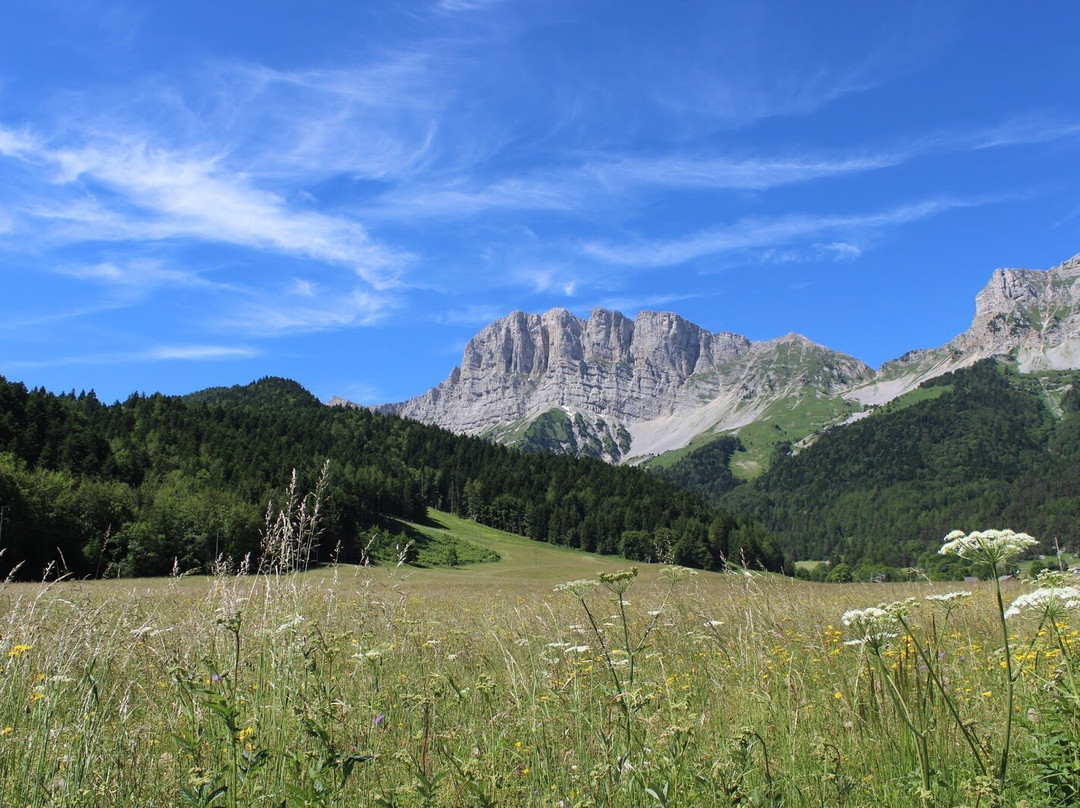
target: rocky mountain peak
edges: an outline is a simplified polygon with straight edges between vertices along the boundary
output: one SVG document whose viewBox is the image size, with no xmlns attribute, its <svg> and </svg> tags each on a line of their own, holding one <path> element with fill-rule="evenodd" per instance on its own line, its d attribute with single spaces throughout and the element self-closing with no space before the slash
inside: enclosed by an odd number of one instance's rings
<svg viewBox="0 0 1080 808">
<path fill-rule="evenodd" d="M 970 327 L 941 348 L 913 350 L 884 365 L 871 385 L 851 391 L 850 397 L 868 404 L 880 404 L 917 386 L 926 379 L 967 366 L 986 358 L 1005 357 L 1015 361 L 1021 373 L 1047 369 L 1059 370 L 1080 367 L 1080 258 L 1080 254 L 1048 270 L 1001 268 L 994 270 L 988 283 L 975 297 L 976 310 Z"/>
<path fill-rule="evenodd" d="M 986 356 L 1007 355 L 1016 359 L 1022 371 L 1038 369 L 1076 367 L 1080 352 L 1080 254 L 1049 270 L 999 269 L 994 271 L 989 282 L 976 296 L 976 313 L 970 328 L 947 346 L 973 361 Z"/>
<path fill-rule="evenodd" d="M 771 396 L 796 392 L 824 383 L 830 391 L 840 377 L 849 382 L 871 372 L 862 364 L 791 334 L 779 342 L 797 344 L 800 355 L 818 354 L 810 372 L 800 371 L 786 351 L 777 352 L 772 342 L 755 344 L 743 336 L 728 332 L 713 333 L 672 312 L 642 311 L 632 320 L 618 312 L 595 308 L 586 321 L 559 307 L 538 315 L 517 311 L 486 326 L 467 343 L 461 363 L 445 381 L 422 396 L 380 409 L 440 425 L 458 432 L 506 437 L 518 434 L 543 413 L 556 410 L 570 415 L 574 430 L 592 430 L 586 439 L 599 442 L 597 430 L 603 433 L 604 456 L 614 460 L 623 455 L 638 424 L 656 424 L 657 419 L 680 419 L 727 395 L 731 407 L 740 408 L 749 400 L 759 407 Z M 724 406 L 701 415 L 715 426 L 726 418 Z M 655 432 L 645 442 L 650 448 L 673 437 Z"/>
<path fill-rule="evenodd" d="M 672 312 L 640 311 L 633 320 L 618 312 L 596 307 L 585 321 L 562 307 L 539 314 L 514 312 L 482 329 L 467 343 L 461 363 L 441 385 L 409 401 L 379 408 L 458 431 L 544 447 L 544 436 L 558 435 L 557 446 L 564 450 L 590 453 L 615 461 L 678 448 L 703 434 L 735 430 L 761 419 L 789 420 L 818 429 L 835 417 L 857 417 L 860 406 L 884 403 L 932 377 L 995 355 L 1012 357 L 1022 370 L 1080 368 L 1080 259 L 1078 255 L 1049 270 L 997 269 L 976 297 L 976 312 L 969 329 L 941 348 L 911 351 L 875 372 L 858 359 L 827 349 L 794 332 L 762 343 L 731 332 L 711 332 Z M 547 418 L 538 438 L 533 427 Z M 790 415 L 800 406 L 804 415 Z"/>
</svg>

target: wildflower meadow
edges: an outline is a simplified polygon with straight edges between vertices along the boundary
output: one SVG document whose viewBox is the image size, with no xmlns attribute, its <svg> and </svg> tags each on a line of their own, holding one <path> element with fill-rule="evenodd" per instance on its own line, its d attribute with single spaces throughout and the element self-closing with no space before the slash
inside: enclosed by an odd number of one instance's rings
<svg viewBox="0 0 1080 808">
<path fill-rule="evenodd" d="M 484 528 L 469 539 L 500 552 L 502 561 L 461 569 L 337 566 L 307 571 L 282 564 L 260 571 L 219 568 L 215 574 L 152 580 L 6 584 L 0 592 L 0 804 L 38 806 L 517 806 L 916 806 L 1069 805 L 1080 799 L 1077 589 L 1058 573 L 1032 583 L 990 580 L 958 588 L 936 583 L 826 585 L 743 571 L 721 575 L 662 565 L 618 566 L 613 560 L 544 546 Z M 1020 533 L 953 535 L 943 549 L 1003 561 L 1028 545 Z M 445 529 L 469 529 L 449 515 L 432 515 Z"/>
</svg>

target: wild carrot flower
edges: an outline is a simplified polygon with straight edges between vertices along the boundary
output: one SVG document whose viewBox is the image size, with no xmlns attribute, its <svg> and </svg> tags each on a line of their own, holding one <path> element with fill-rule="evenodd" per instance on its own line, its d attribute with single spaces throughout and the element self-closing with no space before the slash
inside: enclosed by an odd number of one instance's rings
<svg viewBox="0 0 1080 808">
<path fill-rule="evenodd" d="M 1043 570 L 1035 577 L 1040 586 L 1047 587 L 1061 587 L 1066 586 L 1071 577 L 1065 573 L 1056 569 L 1049 568 Z"/>
<path fill-rule="evenodd" d="M 938 552 L 943 555 L 954 555 L 988 564 L 994 576 L 995 591 L 1002 634 L 1006 680 L 1005 729 L 1000 763 L 997 772 L 997 785 L 999 790 L 1004 790 L 1010 749 L 1015 687 L 1007 615 L 1003 605 L 1003 599 L 999 575 L 1003 564 L 1039 542 L 1028 534 L 1005 530 L 976 531 L 965 535 L 962 531 L 953 531 L 944 537 L 945 542 Z"/>
<path fill-rule="evenodd" d="M 849 610 L 842 615 L 842 621 L 845 626 L 853 627 L 860 634 L 856 639 L 850 640 L 844 644 L 854 646 L 860 646 L 865 645 L 876 651 L 881 649 L 886 641 L 896 636 L 896 632 L 892 630 L 897 625 L 897 614 L 883 605 L 876 607 L 869 607 L 857 610 Z"/>
<path fill-rule="evenodd" d="M 660 576 L 673 583 L 681 581 L 698 574 L 697 570 L 675 565 L 663 567 L 660 572 Z"/>
<path fill-rule="evenodd" d="M 1043 611 L 1051 617 L 1061 612 L 1074 609 L 1080 606 L 1080 589 L 1073 586 L 1062 586 L 1058 587 L 1043 587 L 1020 596 L 1015 599 L 1005 614 L 1006 618 L 1015 616 L 1026 610 L 1036 610 Z"/>
<path fill-rule="evenodd" d="M 602 572 L 598 576 L 601 585 L 610 590 L 612 593 L 621 597 L 629 588 L 638 575 L 638 570 L 635 566 L 627 570 L 622 570 L 615 572 Z"/>
<path fill-rule="evenodd" d="M 592 579 L 580 579 L 559 584 L 554 587 L 554 591 L 559 592 L 566 592 L 582 600 L 588 595 L 590 591 L 599 585 L 599 581 Z"/>
<path fill-rule="evenodd" d="M 962 558 L 985 562 L 992 565 L 996 570 L 998 565 L 1039 543 L 1036 539 L 1025 533 L 1017 533 L 1009 529 L 997 530 L 976 531 L 966 534 L 959 530 L 954 530 L 944 537 L 944 543 L 938 553 L 942 555 L 956 555 Z"/>
<path fill-rule="evenodd" d="M 954 591 L 948 593 L 931 595 L 925 596 L 925 600 L 933 602 L 950 603 L 971 597 L 971 591 Z"/>
</svg>

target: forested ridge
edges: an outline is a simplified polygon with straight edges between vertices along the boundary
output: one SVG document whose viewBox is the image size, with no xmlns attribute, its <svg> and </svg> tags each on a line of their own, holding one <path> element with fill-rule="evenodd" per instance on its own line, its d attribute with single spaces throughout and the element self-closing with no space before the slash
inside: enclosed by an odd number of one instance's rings
<svg viewBox="0 0 1080 808">
<path fill-rule="evenodd" d="M 282 502 L 293 468 L 303 489 L 314 487 L 321 465 L 330 462 L 319 558 L 326 560 L 335 547 L 344 561 L 358 561 L 360 549 L 386 517 L 422 521 L 428 505 L 543 541 L 641 560 L 663 558 L 693 566 L 719 570 L 729 558 L 779 570 L 784 560 L 761 527 L 636 469 L 613 467 L 598 461 L 515 451 L 478 438 L 462 437 L 432 426 L 354 408 L 326 407 L 295 382 L 270 377 L 243 387 L 209 389 L 189 396 L 137 395 L 107 406 L 90 393 L 59 395 L 0 378 L 0 546 L 0 575 L 22 562 L 19 576 L 34 577 L 53 561 L 76 575 L 148 575 L 205 568 L 218 553 L 237 559 L 257 551 L 268 501 Z"/>
<path fill-rule="evenodd" d="M 737 451 L 744 451 L 742 443 L 737 436 L 725 434 L 699 448 L 693 450 L 668 467 L 655 468 L 652 473 L 684 489 L 700 495 L 708 501 L 717 501 L 725 493 L 739 484 L 730 467 L 732 456 Z"/>
<path fill-rule="evenodd" d="M 1025 377 L 990 359 L 925 383 L 927 399 L 904 407 L 888 405 L 861 421 L 826 431 L 809 448 L 794 454 L 781 445 L 768 470 L 759 479 L 739 486 L 712 500 L 760 519 L 784 550 L 797 559 L 827 559 L 874 574 L 914 565 L 945 573 L 948 560 L 935 554 L 943 535 L 953 529 L 970 530 L 1003 527 L 1026 531 L 1043 541 L 1043 552 L 1053 552 L 1055 539 L 1073 549 L 1080 543 L 1080 399 L 1071 374 L 1057 374 L 1056 384 L 1067 388 L 1060 400 L 1061 414 L 1050 411 L 1039 377 Z"/>
</svg>

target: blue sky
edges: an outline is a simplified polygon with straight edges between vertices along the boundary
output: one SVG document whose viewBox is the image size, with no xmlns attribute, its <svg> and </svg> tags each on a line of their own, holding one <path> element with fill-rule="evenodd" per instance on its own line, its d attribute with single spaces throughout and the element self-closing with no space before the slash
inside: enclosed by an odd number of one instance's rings
<svg viewBox="0 0 1080 808">
<path fill-rule="evenodd" d="M 1080 9 L 1075 3 L 770 3 L 502 0 L 136 3 L 107 0 L 5 0 L 0 21 L 0 375 L 57 391 L 94 389 L 108 402 L 137 391 L 179 393 L 276 374 L 294 378 L 324 400 L 336 393 L 364 403 L 406 399 L 445 379 L 472 333 L 511 311 L 672 310 L 711 330 L 768 339 L 794 331 L 876 366 L 912 348 L 939 346 L 969 325 L 975 295 L 997 266 L 1047 268 L 1080 252 L 1080 73 L 1074 60 Z"/>
</svg>

